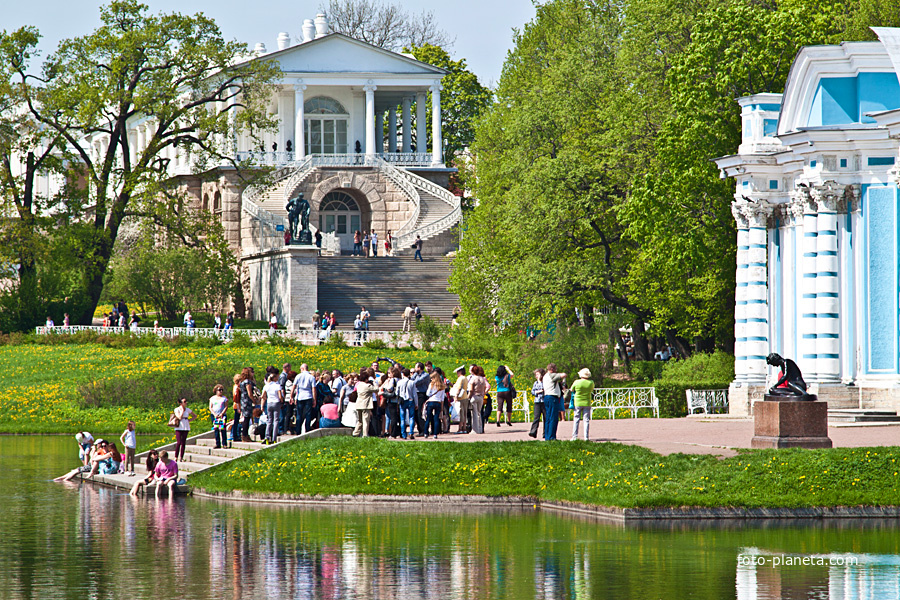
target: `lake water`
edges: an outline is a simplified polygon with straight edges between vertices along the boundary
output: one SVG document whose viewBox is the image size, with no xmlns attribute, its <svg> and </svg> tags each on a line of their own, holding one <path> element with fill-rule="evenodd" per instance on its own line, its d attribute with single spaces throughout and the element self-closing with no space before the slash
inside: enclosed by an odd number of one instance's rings
<svg viewBox="0 0 900 600">
<path fill-rule="evenodd" d="M 100 486 L 54 483 L 49 480 L 76 465 L 74 439 L 60 436 L 0 437 L 0 506 L 3 522 L 0 555 L 0 599 L 58 598 L 162 598 L 457 599 L 675 599 L 900 599 L 900 538 L 897 521 L 726 524 L 692 523 L 633 525 L 610 524 L 539 512 L 481 511 L 439 512 L 343 511 L 215 502 L 197 498 L 139 499 Z"/>
</svg>

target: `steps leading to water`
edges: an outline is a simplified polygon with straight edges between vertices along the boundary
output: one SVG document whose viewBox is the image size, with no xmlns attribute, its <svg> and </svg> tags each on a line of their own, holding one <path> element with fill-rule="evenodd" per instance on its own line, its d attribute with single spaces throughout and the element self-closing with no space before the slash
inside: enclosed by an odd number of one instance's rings
<svg viewBox="0 0 900 600">
<path fill-rule="evenodd" d="M 318 308 L 321 314 L 335 312 L 339 330 L 352 330 L 355 317 L 364 305 L 371 314 L 369 329 L 375 331 L 397 331 L 402 329 L 402 313 L 409 302 L 418 303 L 423 315 L 428 315 L 444 324 L 450 323 L 453 310 L 459 303 L 458 297 L 448 291 L 449 259 L 442 257 L 427 257 L 424 262 L 414 261 L 406 257 L 383 257 L 371 258 L 347 256 L 320 257 L 318 263 Z"/>
<path fill-rule="evenodd" d="M 900 416 L 898 416 L 897 411 L 882 409 L 828 409 L 828 421 L 830 425 L 839 426 L 863 426 L 888 425 L 900 423 Z"/>
<path fill-rule="evenodd" d="M 249 442 L 234 442 L 230 448 L 215 448 L 214 432 L 208 431 L 189 439 L 183 461 L 177 461 L 179 469 L 179 477 L 188 480 L 187 484 L 177 486 L 176 493 L 183 494 L 190 492 L 190 475 L 199 472 L 216 465 L 229 462 L 237 458 L 268 448 L 259 441 Z M 135 458 L 135 476 L 119 475 L 96 475 L 90 480 L 79 474 L 84 481 L 92 481 L 107 486 L 130 491 L 134 484 L 145 477 L 147 473 L 145 464 L 147 453 L 142 453 Z M 279 436 L 277 445 L 331 435 L 351 435 L 351 428 L 339 427 L 341 428 L 317 429 L 297 436 L 291 435 Z M 174 443 L 159 449 L 173 452 Z"/>
</svg>

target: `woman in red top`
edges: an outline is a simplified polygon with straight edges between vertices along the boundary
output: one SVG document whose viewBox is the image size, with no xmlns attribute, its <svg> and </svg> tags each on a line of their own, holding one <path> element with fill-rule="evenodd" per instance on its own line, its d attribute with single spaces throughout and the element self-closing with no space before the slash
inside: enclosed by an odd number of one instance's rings
<svg viewBox="0 0 900 600">
<path fill-rule="evenodd" d="M 390 230 L 388 230 L 386 236 L 384 244 L 385 248 L 385 256 L 392 256 L 392 235 Z"/>
</svg>

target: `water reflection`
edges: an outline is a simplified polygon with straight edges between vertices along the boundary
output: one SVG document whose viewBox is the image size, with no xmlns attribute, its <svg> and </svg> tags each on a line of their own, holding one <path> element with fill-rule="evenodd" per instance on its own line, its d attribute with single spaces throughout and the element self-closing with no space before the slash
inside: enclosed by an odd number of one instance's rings
<svg viewBox="0 0 900 600">
<path fill-rule="evenodd" d="M 72 462 L 70 443 L 53 438 L 0 438 L 0 504 L 4 511 L 4 551 L 0 553 L 0 598 L 149 598 L 178 596 L 187 598 L 410 599 L 562 599 L 613 598 L 642 599 L 676 598 L 723 599 L 817 598 L 877 600 L 900 597 L 897 521 L 723 523 L 646 523 L 626 526 L 537 512 L 427 508 L 417 511 L 379 507 L 333 510 L 214 502 L 197 499 L 133 499 L 122 493 L 89 485 L 59 485 L 48 481 Z M 857 565 L 760 565 L 754 560 L 777 556 L 808 557 L 858 556 Z"/>
</svg>

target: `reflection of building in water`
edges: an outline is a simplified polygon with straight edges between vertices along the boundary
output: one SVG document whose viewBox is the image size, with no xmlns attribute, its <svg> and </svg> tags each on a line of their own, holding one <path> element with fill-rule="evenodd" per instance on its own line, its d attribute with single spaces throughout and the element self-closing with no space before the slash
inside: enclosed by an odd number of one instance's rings
<svg viewBox="0 0 900 600">
<path fill-rule="evenodd" d="M 900 598 L 900 556 L 892 555 L 848 554 L 806 555 L 766 552 L 752 548 L 740 553 L 737 561 L 736 584 L 737 600 L 788 600 L 804 598 L 819 598 L 831 600 L 883 600 Z"/>
</svg>

